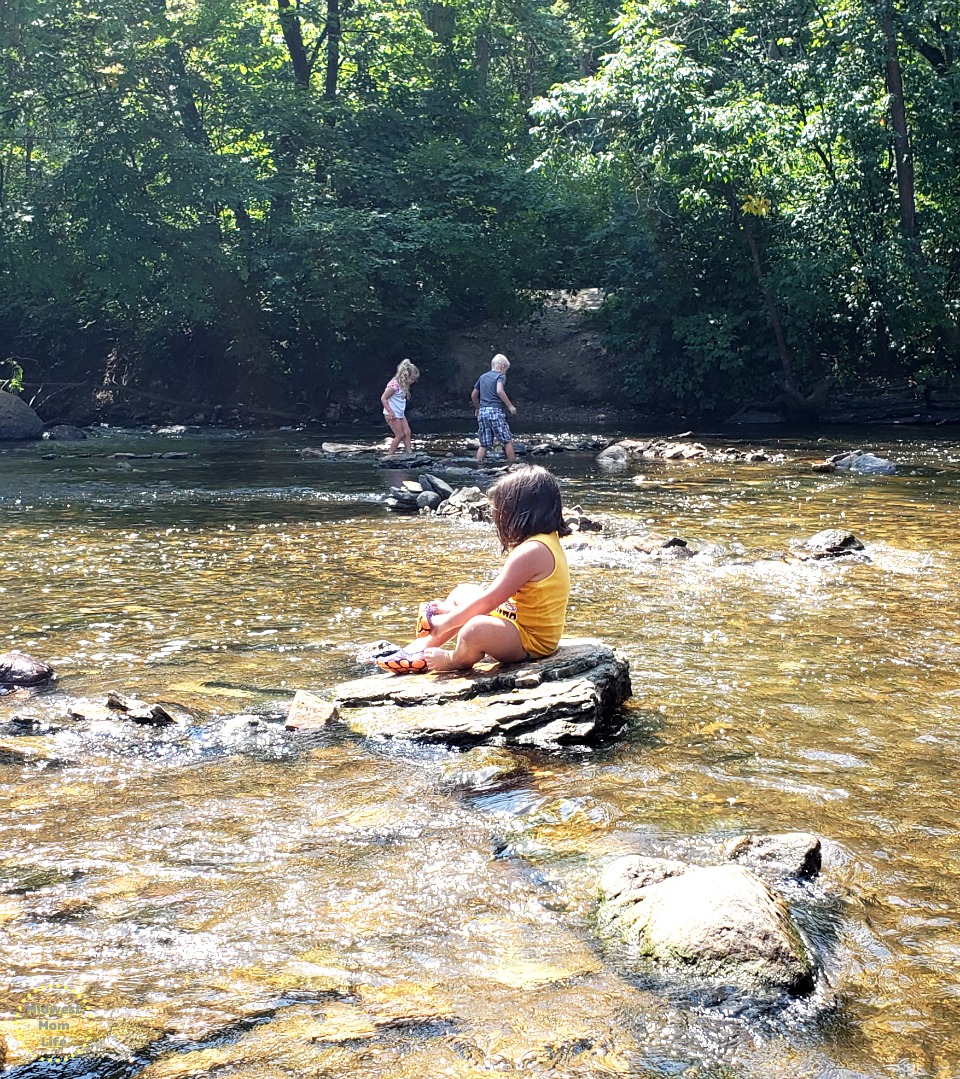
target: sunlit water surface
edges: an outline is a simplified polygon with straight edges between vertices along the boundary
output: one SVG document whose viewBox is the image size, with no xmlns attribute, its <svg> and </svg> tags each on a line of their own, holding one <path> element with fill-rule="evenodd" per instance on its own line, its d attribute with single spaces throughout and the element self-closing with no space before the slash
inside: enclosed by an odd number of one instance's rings
<svg viewBox="0 0 960 1079">
<path fill-rule="evenodd" d="M 389 516 L 379 501 L 392 477 L 369 460 L 322 462 L 297 456 L 317 435 L 105 431 L 85 443 L 10 446 L 0 450 L 0 651 L 17 648 L 53 663 L 59 680 L 49 689 L 0 697 L 0 944 L 5 972 L 0 1021 L 14 1063 L 45 1051 L 23 1001 L 82 997 L 85 1012 L 66 1060 L 22 1070 L 22 1075 L 477 1076 L 483 1075 L 753 1077 L 957 1076 L 960 1072 L 959 755 L 960 735 L 960 447 L 931 433 L 848 432 L 817 442 L 757 440 L 787 461 L 767 464 L 650 463 L 604 472 L 588 452 L 550 456 L 568 504 L 579 504 L 612 535 L 651 530 L 685 537 L 698 556 L 670 563 L 602 548 L 573 552 L 569 633 L 602 637 L 629 657 L 634 690 L 622 739 L 594 752 L 522 752 L 523 776 L 505 788 L 458 794 L 447 781 L 454 752 L 361 740 L 339 727 L 312 739 L 285 733 L 281 719 L 296 688 L 322 689 L 362 673 L 354 658 L 361 641 L 409 638 L 418 601 L 463 578 L 491 578 L 500 560 L 490 527 L 434 518 Z M 810 830 L 824 838 L 825 866 L 809 930 L 824 949 L 824 971 L 814 998 L 769 1013 L 636 980 L 598 947 L 591 931 L 597 873 L 615 855 L 630 851 L 708 860 L 720 840 L 742 833 Z M 175 705 L 188 721 L 166 730 L 66 719 L 68 699 L 102 699 L 108 688 Z M 866 545 L 867 560 L 788 561 L 789 544 L 830 526 L 852 530 Z M 896 476 L 814 475 L 809 462 L 846 447 L 876 450 L 899 464 Z M 188 452 L 187 459 L 110 459 L 114 452 Z M 434 453 L 464 452 L 464 443 L 440 437 L 422 443 Z"/>
</svg>

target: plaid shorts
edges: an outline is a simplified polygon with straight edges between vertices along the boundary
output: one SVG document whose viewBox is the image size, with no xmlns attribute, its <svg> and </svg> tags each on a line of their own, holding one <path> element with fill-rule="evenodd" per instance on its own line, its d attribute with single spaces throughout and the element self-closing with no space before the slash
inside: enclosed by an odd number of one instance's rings
<svg viewBox="0 0 960 1079">
<path fill-rule="evenodd" d="M 491 448 L 495 442 L 503 444 L 512 442 L 512 436 L 503 411 L 495 406 L 484 406 L 479 409 L 478 416 L 478 437 L 481 446 L 487 449 Z"/>
</svg>

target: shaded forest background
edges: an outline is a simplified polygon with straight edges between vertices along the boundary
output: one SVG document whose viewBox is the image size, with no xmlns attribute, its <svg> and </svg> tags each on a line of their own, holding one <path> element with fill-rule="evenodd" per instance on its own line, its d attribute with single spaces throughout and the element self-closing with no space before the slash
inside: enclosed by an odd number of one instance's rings
<svg viewBox="0 0 960 1079">
<path fill-rule="evenodd" d="M 407 355 L 442 382 L 452 334 L 487 319 L 518 324 L 536 313 L 545 290 L 599 288 L 606 301 L 592 317 L 610 400 L 653 411 L 716 414 L 753 402 L 814 416 L 834 390 L 890 384 L 930 396 L 954 386 L 960 352 L 960 16 L 957 5 L 904 0 L 648 0 L 623 4 L 602 0 L 6 0 L 0 9 L 0 386 L 77 390 L 76 401 L 109 403 L 125 386 L 151 398 L 321 413 L 352 397 L 377 395 L 394 364 Z"/>
</svg>

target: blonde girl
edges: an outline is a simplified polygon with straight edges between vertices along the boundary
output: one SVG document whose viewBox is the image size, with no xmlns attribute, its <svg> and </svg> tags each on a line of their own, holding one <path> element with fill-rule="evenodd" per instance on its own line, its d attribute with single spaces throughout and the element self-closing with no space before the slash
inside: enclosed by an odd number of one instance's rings
<svg viewBox="0 0 960 1079">
<path fill-rule="evenodd" d="M 393 378 L 389 381 L 381 397 L 384 417 L 393 437 L 387 451 L 388 455 L 397 452 L 399 445 L 403 442 L 405 452 L 410 453 L 412 449 L 412 437 L 410 427 L 405 415 L 406 406 L 410 395 L 410 387 L 419 377 L 419 370 L 410 360 L 405 358 L 400 363 Z"/>
</svg>

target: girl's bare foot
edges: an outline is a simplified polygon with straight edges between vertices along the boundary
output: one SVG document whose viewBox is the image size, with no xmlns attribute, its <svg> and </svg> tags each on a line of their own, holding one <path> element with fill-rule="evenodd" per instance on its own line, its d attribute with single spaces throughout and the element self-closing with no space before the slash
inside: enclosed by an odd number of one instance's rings
<svg viewBox="0 0 960 1079">
<path fill-rule="evenodd" d="M 428 648 L 423 650 L 423 655 L 427 663 L 428 669 L 435 672 L 445 672 L 465 669 L 461 665 L 453 662 L 454 652 L 441 648 Z"/>
</svg>

